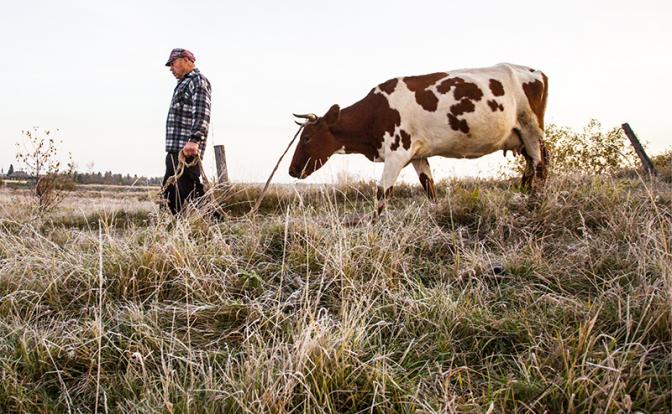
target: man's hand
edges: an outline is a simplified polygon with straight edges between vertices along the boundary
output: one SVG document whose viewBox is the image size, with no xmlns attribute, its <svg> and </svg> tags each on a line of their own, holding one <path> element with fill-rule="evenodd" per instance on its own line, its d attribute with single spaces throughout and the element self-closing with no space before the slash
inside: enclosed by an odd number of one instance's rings
<svg viewBox="0 0 672 414">
<path fill-rule="evenodd" d="M 188 141 L 183 148 L 183 152 L 185 156 L 193 156 L 198 154 L 199 150 L 199 146 L 196 142 Z"/>
</svg>

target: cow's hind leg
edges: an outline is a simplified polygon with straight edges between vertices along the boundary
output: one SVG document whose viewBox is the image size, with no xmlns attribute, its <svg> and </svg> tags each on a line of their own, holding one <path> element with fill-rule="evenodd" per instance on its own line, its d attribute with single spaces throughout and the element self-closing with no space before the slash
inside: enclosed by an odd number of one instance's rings
<svg viewBox="0 0 672 414">
<path fill-rule="evenodd" d="M 547 154 L 543 140 L 544 136 L 544 117 L 548 92 L 548 78 L 541 72 L 541 79 L 537 79 L 533 82 L 524 83 L 523 88 L 529 104 L 529 110 L 523 110 L 518 117 L 519 129 L 524 145 L 524 151 L 527 167 L 523 177 L 523 185 L 534 190 L 534 177 L 542 186 L 547 176 Z"/>
<path fill-rule="evenodd" d="M 418 175 L 420 182 L 424 189 L 426 193 L 428 198 L 432 201 L 436 201 L 436 191 L 430 167 L 427 159 L 425 158 L 412 161 L 412 163 Z"/>
<path fill-rule="evenodd" d="M 540 185 L 543 185 L 547 176 L 547 154 L 543 139 L 543 130 L 538 126 L 537 121 L 529 118 L 521 120 L 520 134 L 524 145 L 522 153 L 526 161 L 526 168 L 522 178 L 522 188 L 529 190 L 534 190 L 534 177 L 538 179 Z"/>
</svg>

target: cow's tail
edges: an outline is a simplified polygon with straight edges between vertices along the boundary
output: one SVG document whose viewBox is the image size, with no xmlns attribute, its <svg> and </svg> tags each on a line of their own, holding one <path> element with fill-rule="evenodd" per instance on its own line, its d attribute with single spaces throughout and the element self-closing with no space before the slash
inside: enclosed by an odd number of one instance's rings
<svg viewBox="0 0 672 414">
<path fill-rule="evenodd" d="M 541 73 L 543 86 L 543 90 L 539 109 L 538 118 L 539 126 L 542 132 L 540 140 L 540 145 L 541 155 L 543 166 L 537 173 L 538 178 L 545 180 L 547 177 L 547 170 L 549 159 L 548 151 L 545 144 L 544 139 L 544 130 L 545 132 L 544 120 L 548 94 L 548 84 L 549 86 L 548 78 L 542 71 Z"/>
<path fill-rule="evenodd" d="M 539 107 L 538 119 L 540 128 L 544 131 L 544 120 L 546 107 L 547 103 L 548 89 L 548 77 L 542 72 L 540 72 L 542 77 L 543 89 L 542 93 L 541 100 Z"/>
</svg>

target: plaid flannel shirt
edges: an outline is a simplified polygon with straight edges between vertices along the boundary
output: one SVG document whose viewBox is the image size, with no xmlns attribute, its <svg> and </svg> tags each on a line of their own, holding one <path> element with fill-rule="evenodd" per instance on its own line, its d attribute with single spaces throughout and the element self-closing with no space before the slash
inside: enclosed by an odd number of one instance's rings
<svg viewBox="0 0 672 414">
<path fill-rule="evenodd" d="M 179 152 L 188 141 L 198 142 L 201 156 L 205 149 L 209 126 L 210 118 L 211 94 L 211 85 L 207 78 L 202 75 L 196 68 L 179 80 L 175 88 L 167 118 L 166 129 L 166 152 Z"/>
</svg>

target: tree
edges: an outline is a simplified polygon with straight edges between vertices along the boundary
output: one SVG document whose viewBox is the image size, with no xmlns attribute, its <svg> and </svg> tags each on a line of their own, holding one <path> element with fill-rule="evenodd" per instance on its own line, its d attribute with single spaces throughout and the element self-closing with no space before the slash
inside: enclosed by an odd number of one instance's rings
<svg viewBox="0 0 672 414">
<path fill-rule="evenodd" d="M 65 196 L 64 190 L 72 187 L 72 181 L 71 177 L 74 167 L 71 155 L 65 169 L 61 169 L 61 163 L 58 159 L 58 146 L 61 142 L 48 130 L 39 131 L 36 126 L 31 130 L 22 131 L 24 140 L 17 144 L 17 159 L 24 167 L 26 171 L 34 180 L 34 194 L 37 199 L 39 213 L 43 213 L 55 207 Z"/>
<path fill-rule="evenodd" d="M 13 164 L 10 164 L 7 174 L 7 176 L 11 176 L 14 172 L 14 169 Z"/>
</svg>

